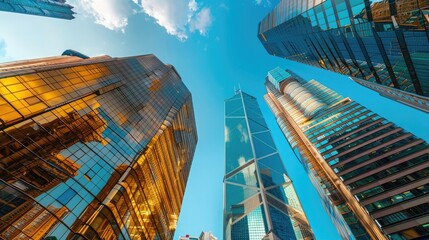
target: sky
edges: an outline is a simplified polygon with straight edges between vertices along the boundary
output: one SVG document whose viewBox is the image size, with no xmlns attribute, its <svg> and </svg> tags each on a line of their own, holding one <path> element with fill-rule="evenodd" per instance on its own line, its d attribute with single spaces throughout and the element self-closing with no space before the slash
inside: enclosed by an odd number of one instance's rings
<svg viewBox="0 0 429 240">
<path fill-rule="evenodd" d="M 264 17 L 277 2 L 276 0 L 213 0 L 209 1 L 191 0 L 120 0 L 68 0 L 69 4 L 75 5 L 76 19 L 71 21 L 4 12 L 0 12 L 0 62 L 59 55 L 66 49 L 73 49 L 90 56 L 107 54 L 113 57 L 132 56 L 153 53 L 164 62 L 174 65 L 192 94 L 199 139 L 174 239 L 186 234 L 199 235 L 201 231 L 211 231 L 218 239 L 222 239 L 224 154 L 224 99 L 231 97 L 234 93 L 234 87 L 240 86 L 242 90 L 258 98 L 259 104 L 300 199 L 314 233 L 317 239 L 341 239 L 328 218 L 314 189 L 298 161 L 294 156 L 269 109 L 261 97 L 266 93 L 263 84 L 268 71 L 278 66 L 292 70 L 306 79 L 314 79 L 345 96 L 349 97 L 429 142 L 429 115 L 384 98 L 341 75 L 268 55 L 256 37 L 258 21 Z"/>
</svg>

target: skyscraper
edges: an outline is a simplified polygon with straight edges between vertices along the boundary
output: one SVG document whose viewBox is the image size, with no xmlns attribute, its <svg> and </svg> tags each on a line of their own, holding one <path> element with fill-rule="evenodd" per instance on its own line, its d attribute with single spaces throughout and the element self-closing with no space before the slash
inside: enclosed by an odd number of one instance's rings
<svg viewBox="0 0 429 240">
<path fill-rule="evenodd" d="M 205 232 L 203 231 L 200 235 L 199 237 L 191 236 L 187 235 L 185 236 L 179 237 L 179 240 L 216 240 L 218 239 L 209 232 Z"/>
<path fill-rule="evenodd" d="M 377 0 L 373 1 L 363 0 L 283 0 L 259 23 L 258 32 L 258 37 L 269 54 L 363 79 L 367 81 L 413 93 L 429 98 L 429 71 L 427 71 L 429 64 L 429 0 Z"/>
<path fill-rule="evenodd" d="M 197 140 L 191 95 L 173 66 L 164 64 L 153 55 L 116 58 L 105 56 L 84 59 L 76 56 L 65 56 L 6 63 L 0 65 L 0 234 L 2 239 L 166 239 L 172 239 L 176 226 Z"/>
<path fill-rule="evenodd" d="M 14 12 L 19 13 L 49 17 L 65 19 L 69 20 L 74 19 L 72 8 L 74 7 L 66 3 L 66 0 L 0 0 L 0 11 Z"/>
<path fill-rule="evenodd" d="M 429 236 L 429 144 L 348 98 L 343 97 L 314 80 L 306 81 L 291 72 L 276 68 L 268 73 L 265 84 L 268 92 L 264 98 L 273 112 L 282 131 L 296 153 L 322 199 L 325 207 L 343 239 L 410 239 Z"/>
<path fill-rule="evenodd" d="M 314 239 L 311 229 L 297 197 L 291 181 L 288 176 L 264 119 L 255 98 L 239 90 L 232 98 L 225 100 L 225 158 L 224 197 L 224 240 L 296 239 Z"/>
</svg>

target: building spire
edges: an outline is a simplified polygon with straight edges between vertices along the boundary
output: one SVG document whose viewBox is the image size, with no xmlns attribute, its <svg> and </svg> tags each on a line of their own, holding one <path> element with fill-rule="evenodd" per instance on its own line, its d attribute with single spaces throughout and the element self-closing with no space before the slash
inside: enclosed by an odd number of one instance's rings
<svg viewBox="0 0 429 240">
<path fill-rule="evenodd" d="M 237 81 L 238 86 L 238 90 L 234 84 L 234 94 L 237 94 L 241 92 L 241 87 L 239 82 Z"/>
</svg>

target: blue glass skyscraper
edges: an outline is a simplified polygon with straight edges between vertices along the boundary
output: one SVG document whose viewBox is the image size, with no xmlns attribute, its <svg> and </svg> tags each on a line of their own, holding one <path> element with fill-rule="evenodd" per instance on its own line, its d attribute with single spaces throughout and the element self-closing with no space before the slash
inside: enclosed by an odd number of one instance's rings
<svg viewBox="0 0 429 240">
<path fill-rule="evenodd" d="M 74 19 L 74 13 L 71 9 L 74 7 L 66 3 L 66 0 L 0 0 L 0 11 L 14 12 L 19 13 L 49 17 L 65 19 L 69 20 Z"/>
<path fill-rule="evenodd" d="M 428 100 L 429 92 L 429 0 L 295 0 L 281 0 L 277 6 L 258 24 L 258 37 L 269 54 L 344 74 L 365 80 L 372 83 L 423 96 Z M 398 101 L 399 99 L 378 88 L 369 87 L 383 95 Z M 412 101 L 405 104 L 412 105 L 419 104 Z M 421 105 L 415 108 L 422 109 Z"/>
<path fill-rule="evenodd" d="M 226 168 L 224 182 L 224 240 L 250 240 L 273 239 L 314 239 L 311 229 L 278 152 L 255 98 L 239 90 L 233 97 L 225 101 L 225 164 Z"/>
</svg>

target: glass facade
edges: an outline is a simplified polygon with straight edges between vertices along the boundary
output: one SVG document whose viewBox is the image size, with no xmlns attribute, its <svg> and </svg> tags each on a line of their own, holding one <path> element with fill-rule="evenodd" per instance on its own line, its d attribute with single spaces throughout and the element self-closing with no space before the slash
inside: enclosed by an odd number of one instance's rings
<svg viewBox="0 0 429 240">
<path fill-rule="evenodd" d="M 312 232 L 294 189 L 285 169 L 276 147 L 263 117 L 256 99 L 239 90 L 232 98 L 225 100 L 225 162 L 226 172 L 224 180 L 224 240 L 231 240 L 291 239 L 314 239 Z"/>
<path fill-rule="evenodd" d="M 73 6 L 66 3 L 66 0 L 0 0 L 0 11 L 14 12 L 19 13 L 33 15 L 65 19 L 69 20 L 74 19 L 73 13 L 76 13 L 72 11 Z"/>
<path fill-rule="evenodd" d="M 429 98 L 429 56 L 429 0 L 325 0 L 282 0 L 258 25 L 258 37 L 263 45 L 270 54 L 355 77 L 377 84 L 402 90 Z"/>
<path fill-rule="evenodd" d="M 191 95 L 174 68 L 164 64 L 152 55 L 116 58 L 105 56 L 84 59 L 74 56 L 64 56 L 0 64 L 0 239 L 172 239 L 176 225 L 196 144 L 197 138 Z"/>
<path fill-rule="evenodd" d="M 285 75 L 283 69 L 277 68 L 269 72 L 265 84 L 268 92 L 265 99 L 275 115 L 279 125 L 293 148 L 300 155 L 300 160 L 320 195 L 327 211 L 343 239 L 410 239 L 429 236 L 426 225 L 429 221 L 429 209 L 427 205 L 429 198 L 427 185 L 429 181 L 429 144 L 407 132 L 385 119 L 347 98 L 342 97 L 314 80 L 306 81 L 289 70 Z M 312 95 L 302 102 L 297 102 L 294 93 L 288 92 L 288 85 L 298 85 L 304 90 Z M 301 106 L 317 101 L 324 104 L 325 108 L 310 117 Z M 274 84 L 270 76 L 278 76 Z"/>
<path fill-rule="evenodd" d="M 425 112 L 429 114 L 429 98 L 396 89 L 360 79 L 359 78 L 351 77 L 351 79 L 361 85 L 373 90 L 377 92 L 381 95 L 396 101 L 400 102 L 409 106 Z"/>
</svg>

